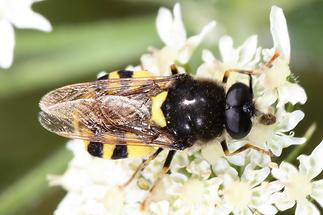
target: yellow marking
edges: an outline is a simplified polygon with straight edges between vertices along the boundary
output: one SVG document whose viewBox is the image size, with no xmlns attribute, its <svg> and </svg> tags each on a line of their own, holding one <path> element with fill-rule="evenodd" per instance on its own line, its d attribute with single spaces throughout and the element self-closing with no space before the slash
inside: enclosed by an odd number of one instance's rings
<svg viewBox="0 0 323 215">
<path fill-rule="evenodd" d="M 113 88 L 120 87 L 120 81 L 115 81 L 115 80 L 112 82 L 108 82 L 108 86 L 109 88 Z M 109 74 L 109 78 L 107 79 L 119 79 L 120 77 L 117 71 L 115 71 L 110 73 Z"/>
<path fill-rule="evenodd" d="M 132 78 L 145 78 L 145 77 L 149 78 L 153 77 L 153 73 L 152 75 L 149 71 L 146 70 L 142 70 L 144 71 L 137 71 L 133 73 Z"/>
<path fill-rule="evenodd" d="M 118 75 L 118 71 L 114 71 L 114 72 L 109 73 L 109 79 L 116 79 L 120 78 L 119 73 Z"/>
<path fill-rule="evenodd" d="M 152 147 L 138 146 L 132 146 L 128 145 L 127 149 L 128 153 L 128 157 L 141 157 L 143 156 L 152 154 L 152 153 L 157 150 L 156 149 Z"/>
<path fill-rule="evenodd" d="M 148 146 L 134 146 L 139 143 L 137 143 L 129 141 L 126 141 L 128 156 L 129 157 L 141 157 L 143 156 L 152 154 L 156 149 L 152 147 Z M 125 135 L 125 139 L 136 139 L 136 141 L 139 137 L 136 135 L 132 133 L 127 132 Z"/>
<path fill-rule="evenodd" d="M 88 141 L 83 141 L 84 145 L 86 151 L 88 152 L 88 146 L 90 142 Z"/>
<path fill-rule="evenodd" d="M 103 149 L 103 153 L 101 154 L 103 154 L 102 158 L 107 159 L 111 159 L 111 157 L 115 148 L 117 141 L 118 138 L 114 136 L 110 135 L 104 135 Z"/>
<path fill-rule="evenodd" d="M 152 121 L 156 124 L 161 127 L 165 127 L 166 125 L 166 120 L 164 115 L 161 109 L 161 107 L 167 96 L 168 92 L 166 91 L 164 91 L 153 97 L 152 98 L 152 105 L 151 114 L 152 112 L 151 121 Z"/>
<path fill-rule="evenodd" d="M 111 159 L 113 152 L 115 148 L 115 145 L 107 144 L 103 144 L 103 149 L 102 158 L 107 159 Z"/>
</svg>

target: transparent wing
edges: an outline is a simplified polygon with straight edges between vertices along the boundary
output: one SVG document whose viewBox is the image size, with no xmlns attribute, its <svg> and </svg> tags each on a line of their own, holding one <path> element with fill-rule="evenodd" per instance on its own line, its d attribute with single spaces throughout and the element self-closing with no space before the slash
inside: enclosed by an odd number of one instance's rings
<svg viewBox="0 0 323 215">
<path fill-rule="evenodd" d="M 173 137 L 166 131 L 150 124 L 150 98 L 155 95 L 168 88 L 176 76 L 170 77 L 163 77 L 132 79 L 110 79 L 78 84 L 70 85 L 60 88 L 49 93 L 43 97 L 40 103 L 41 111 L 39 115 L 39 120 L 43 127 L 52 132 L 65 137 L 105 143 L 110 144 L 119 144 L 121 139 L 124 143 L 131 145 L 146 145 L 172 148 L 174 141 Z"/>
</svg>

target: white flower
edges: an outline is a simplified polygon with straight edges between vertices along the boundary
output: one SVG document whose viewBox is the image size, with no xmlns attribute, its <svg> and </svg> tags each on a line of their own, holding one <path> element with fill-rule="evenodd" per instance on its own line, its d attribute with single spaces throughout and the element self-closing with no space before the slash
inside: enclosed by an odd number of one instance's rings
<svg viewBox="0 0 323 215">
<path fill-rule="evenodd" d="M 257 47 L 257 36 L 253 35 L 246 40 L 242 45 L 237 48 L 233 48 L 233 39 L 229 36 L 224 36 L 220 38 L 219 45 L 219 50 L 223 61 L 221 61 L 215 58 L 210 51 L 206 50 L 203 51 L 202 58 L 204 62 L 197 70 L 196 76 L 201 77 L 214 79 L 218 81 L 222 81 L 223 77 L 225 71 L 231 69 L 254 70 L 259 62 L 260 58 L 260 48 Z M 246 77 L 240 75 L 236 73 L 233 73 L 229 75 L 238 76 L 244 78 Z M 235 81 L 239 78 L 232 79 L 231 76 L 229 80 Z M 231 81 L 227 86 L 230 86 Z"/>
<path fill-rule="evenodd" d="M 316 209 L 305 200 L 310 196 L 321 204 L 323 203 L 322 181 L 311 182 L 322 170 L 322 162 L 317 154 L 322 154 L 322 146 L 318 147 L 310 156 L 299 156 L 301 164 L 299 170 L 294 168 L 299 177 L 284 177 L 289 180 L 283 180 L 279 177 L 285 174 L 283 166 L 289 165 L 283 162 L 280 167 L 273 170 L 273 176 L 279 179 L 273 182 L 268 176 L 275 163 L 270 163 L 270 157 L 253 150 L 226 157 L 220 143 L 222 139 L 218 138 L 207 143 L 197 144 L 183 151 L 176 152 L 170 167 L 171 174 L 164 175 L 151 194 L 147 191 L 157 180 L 167 154 L 166 150 L 162 152 L 124 189 L 119 188 L 130 176 L 143 159 L 102 160 L 88 155 L 82 141 L 71 141 L 68 145 L 75 155 L 67 171 L 61 176 L 49 176 L 50 184 L 64 186 L 68 193 L 55 212 L 56 215 L 67 214 L 86 214 L 99 215 L 103 214 L 134 215 L 139 214 L 168 215 L 259 214 L 271 215 L 291 207 L 297 201 L 297 213 Z M 290 49 L 286 21 L 280 8 L 273 7 L 270 18 L 271 22 L 271 30 L 274 40 L 274 48 L 263 50 L 263 59 L 261 59 L 261 50 L 257 45 L 257 36 L 251 36 L 240 46 L 235 48 L 231 37 L 225 36 L 220 39 L 219 48 L 222 60 L 216 59 L 210 51 L 204 49 L 202 54 L 203 64 L 198 67 L 197 76 L 222 81 L 225 71 L 230 69 L 253 70 L 260 73 L 253 76 L 253 90 L 257 112 L 253 118 L 253 126 L 248 136 L 240 140 L 234 140 L 226 135 L 229 151 L 232 152 L 247 143 L 272 151 L 274 155 L 280 156 L 283 149 L 291 145 L 298 145 L 304 143 L 306 139 L 294 137 L 293 129 L 304 118 L 304 113 L 299 110 L 288 112 L 284 109 L 287 102 L 293 104 L 306 102 L 305 91 L 296 83 L 290 82 L 291 74 L 289 66 Z M 184 73 L 184 66 L 189 66 L 189 61 L 195 48 L 215 24 L 208 24 L 199 35 L 187 38 L 182 19 L 179 4 L 175 4 L 173 15 L 170 10 L 163 8 L 159 10 L 157 21 L 157 29 L 161 39 L 166 45 L 161 49 L 151 49 L 151 53 L 141 56 L 142 65 L 128 68 L 134 70 L 148 69 L 157 75 L 170 75 L 169 65 L 176 63 L 180 71 Z M 261 124 L 259 117 L 263 113 L 274 114 L 277 120 L 270 125 Z M 226 86 L 238 81 L 248 83 L 249 76 L 232 73 Z M 270 67 L 264 65 L 271 57 L 278 50 L 281 54 Z M 292 188 L 299 183 L 305 184 L 304 190 Z M 144 211 L 141 211 L 141 202 L 146 199 Z M 295 94 L 295 98 L 288 98 L 291 93 Z"/>
<path fill-rule="evenodd" d="M 323 206 L 323 179 L 315 181 L 315 177 L 321 173 L 323 169 L 323 161 L 322 157 L 323 153 L 323 140 L 314 150 L 309 156 L 302 155 L 298 157 L 300 164 L 298 169 L 292 165 L 286 162 L 282 162 L 279 167 L 272 170 L 272 174 L 284 187 L 284 191 L 274 194 L 273 199 L 277 208 L 281 210 L 285 210 L 294 206 L 296 201 L 296 210 L 295 214 L 298 215 L 306 214 L 309 215 L 316 215 L 320 214 L 319 210 L 316 207 L 308 198 L 311 197 L 318 202 L 322 208 Z"/>
<path fill-rule="evenodd" d="M 121 190 L 117 187 L 130 177 L 134 170 L 140 163 L 140 159 L 129 159 L 121 161 L 106 160 L 95 158 L 89 155 L 85 149 L 83 142 L 84 141 L 74 140 L 68 143 L 68 148 L 73 151 L 74 157 L 70 163 L 67 171 L 61 176 L 49 176 L 48 178 L 51 185 L 60 185 L 69 191 L 55 212 L 55 215 L 76 214 L 120 214 L 121 212 L 124 214 L 140 214 L 139 202 L 142 201 L 145 196 L 145 191 L 138 188 L 135 183 L 131 184 L 128 191 Z"/>
<path fill-rule="evenodd" d="M 296 84 L 286 80 L 291 76 L 291 73 L 288 65 L 290 60 L 290 43 L 287 25 L 285 17 L 281 8 L 273 6 L 270 13 L 270 18 L 271 32 L 274 44 L 272 49 L 263 49 L 264 62 L 268 62 L 273 56 L 277 52 L 281 55 L 272 63 L 272 67 L 265 70 L 260 78 L 260 85 L 264 87 L 263 97 L 271 98 L 273 97 L 278 99 L 278 103 L 277 106 L 280 107 L 284 105 L 289 102 L 294 105 L 298 103 L 304 104 L 307 99 L 306 94 L 303 88 Z M 272 99 L 272 104 L 277 100 Z"/>
<path fill-rule="evenodd" d="M 223 187 L 220 193 L 222 193 L 222 201 L 220 201 L 216 207 L 217 209 L 217 214 L 253 214 L 253 212 L 258 211 L 264 214 L 276 214 L 277 210 L 273 207 L 272 203 L 267 201 L 268 199 L 277 188 L 273 189 L 272 187 L 265 183 L 261 184 L 267 177 L 269 175 L 270 171 L 268 167 L 257 170 L 255 170 L 254 166 L 250 164 L 246 166 L 241 178 L 238 177 L 238 172 L 234 168 L 230 167 L 228 163 L 222 160 L 221 165 L 215 165 L 213 169 L 216 174 L 223 178 Z"/>
<path fill-rule="evenodd" d="M 254 117 L 252 129 L 247 137 L 237 141 L 227 137 L 228 147 L 230 151 L 234 151 L 247 143 L 252 144 L 264 149 L 268 149 L 272 151 L 274 155 L 280 156 L 283 148 L 293 145 L 298 145 L 305 142 L 305 138 L 297 138 L 292 131 L 296 126 L 304 117 L 304 113 L 298 110 L 291 113 L 286 112 L 283 105 L 290 101 L 293 105 L 299 102 L 303 104 L 306 100 L 305 91 L 296 83 L 291 83 L 287 79 L 291 74 L 287 60 L 290 54 L 289 39 L 286 22 L 281 9 L 274 6 L 270 14 L 271 26 L 271 30 L 274 40 L 274 48 L 265 50 L 268 54 L 266 60 L 269 61 L 276 51 L 282 52 L 282 55 L 274 61 L 272 67 L 264 67 L 260 59 L 260 48 L 257 47 L 257 36 L 254 35 L 250 37 L 238 48 L 234 48 L 232 38 L 228 36 L 222 37 L 219 42 L 219 48 L 222 60 L 216 59 L 209 50 L 204 50 L 202 57 L 204 63 L 197 69 L 197 76 L 214 79 L 221 82 L 225 71 L 231 69 L 252 70 L 257 72 L 261 75 L 254 75 L 253 80 L 254 84 L 253 88 L 256 110 L 263 113 L 270 113 L 275 115 L 276 119 L 276 123 L 269 125 L 265 125 L 259 122 L 258 116 Z M 227 157 L 231 163 L 241 166 L 246 164 L 249 160 L 261 166 L 266 166 L 270 161 L 269 156 L 264 156 L 253 150 L 249 150 L 249 152 Z M 249 76 L 231 72 L 226 86 L 227 89 L 234 83 L 238 81 L 248 84 Z M 218 143 L 213 143 L 213 150 Z M 217 145 L 217 151 L 222 150 Z M 206 150 L 202 149 L 202 154 Z M 278 100 L 277 105 L 274 103 Z"/>
<path fill-rule="evenodd" d="M 293 132 L 290 131 L 295 128 L 298 123 L 304 118 L 304 113 L 299 110 L 289 113 L 281 109 L 276 113 L 276 122 L 272 125 L 264 125 L 260 123 L 255 122 L 248 136 L 247 135 L 247 140 L 255 145 L 265 149 L 270 149 L 272 153 L 276 156 L 280 156 L 282 152 L 282 149 L 287 147 L 291 145 L 299 145 L 305 142 L 306 138 L 299 138 L 293 136 Z M 284 134 L 287 132 L 292 132 L 289 134 Z"/>
<path fill-rule="evenodd" d="M 13 26 L 20 28 L 28 28 L 41 30 L 46 32 L 51 31 L 52 28 L 49 22 L 43 17 L 37 13 L 32 11 L 31 6 L 34 2 L 38 2 L 40 0 L 0 0 L 0 48 L 1 46 L 0 55 L 0 67 L 4 68 L 8 68 L 11 66 L 13 59 L 13 55 L 15 43 L 15 38 Z"/>
<path fill-rule="evenodd" d="M 225 69 L 221 61 L 217 60 L 212 53 L 208 50 L 203 50 L 202 55 L 202 59 L 204 63 L 199 66 L 196 73 L 196 76 L 200 78 L 207 78 L 215 80 L 219 82 L 221 82 L 222 81 Z"/>
<path fill-rule="evenodd" d="M 183 24 L 179 2 L 174 7 L 172 15 L 171 11 L 165 8 L 161 8 L 158 13 L 157 19 L 156 21 L 157 31 L 161 39 L 164 43 L 165 47 L 159 50 L 152 48 L 151 53 L 143 55 L 141 58 L 141 61 L 143 68 L 148 70 L 157 75 L 170 75 L 170 65 L 178 62 L 181 66 L 188 62 L 196 48 L 202 41 L 206 35 L 208 33 L 212 30 L 215 25 L 215 22 L 211 22 L 203 28 L 200 34 L 187 38 L 185 29 Z"/>
<path fill-rule="evenodd" d="M 233 45 L 233 41 L 231 37 L 229 36 L 224 36 L 220 38 L 219 45 L 219 50 L 222 57 L 222 61 L 226 69 L 243 69 L 247 70 L 250 69 L 254 69 L 260 59 L 260 48 L 257 47 L 257 37 L 258 36 L 254 35 L 250 37 L 239 47 L 234 49 Z"/>
<path fill-rule="evenodd" d="M 271 7 L 270 18 L 270 22 L 271 26 L 270 29 L 273 40 L 273 48 L 271 49 L 265 49 L 264 51 L 268 61 L 272 57 L 276 51 L 279 51 L 280 55 L 280 59 L 281 58 L 288 63 L 289 63 L 290 59 L 290 42 L 288 30 L 287 25 L 287 23 L 282 9 L 276 6 Z"/>
</svg>

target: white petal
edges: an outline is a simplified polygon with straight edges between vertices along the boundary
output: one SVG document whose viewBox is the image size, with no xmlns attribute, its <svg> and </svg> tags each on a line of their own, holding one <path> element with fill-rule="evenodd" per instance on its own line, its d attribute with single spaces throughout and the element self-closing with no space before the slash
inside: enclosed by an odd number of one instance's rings
<svg viewBox="0 0 323 215">
<path fill-rule="evenodd" d="M 323 168 L 323 140 L 313 151 L 309 156 L 304 155 L 300 155 L 297 159 L 299 160 L 300 164 L 299 168 L 301 173 L 306 175 L 311 179 L 315 178 L 318 175 L 322 172 Z"/>
<path fill-rule="evenodd" d="M 18 28 L 29 28 L 36 29 L 48 32 L 52 30 L 52 27 L 48 20 L 46 19 L 41 15 L 32 11 L 31 6 L 31 1 L 27 2 L 29 1 L 21 3 L 12 6 L 10 11 L 7 14 L 9 20 Z"/>
<path fill-rule="evenodd" d="M 169 10 L 165 8 L 160 8 L 157 16 L 156 23 L 157 31 L 161 39 L 167 46 L 176 47 L 182 47 L 184 44 L 186 40 L 186 33 L 182 20 L 180 8 L 180 6 L 178 2 L 174 7 L 174 18 L 173 16 L 170 10 Z"/>
<path fill-rule="evenodd" d="M 255 101 L 256 105 L 256 109 L 263 112 L 267 112 L 269 107 L 277 100 L 277 95 L 276 91 L 270 90 L 265 90 L 262 95 L 257 96 Z"/>
<path fill-rule="evenodd" d="M 229 36 L 222 36 L 219 40 L 219 50 L 222 57 L 222 61 L 226 64 L 232 64 L 232 63 L 237 61 L 237 56 L 236 52 L 233 47 L 233 41 L 231 37 Z"/>
<path fill-rule="evenodd" d="M 158 76 L 163 75 L 170 75 L 171 73 L 170 69 L 170 65 L 174 63 L 177 55 L 177 53 L 175 49 L 167 46 L 159 50 L 155 50 L 150 54 L 146 54 L 142 55 L 141 60 L 141 61 L 143 68 L 149 71 Z"/>
<path fill-rule="evenodd" d="M 222 148 L 219 142 L 215 141 L 209 144 L 208 144 L 201 149 L 201 153 L 204 159 L 208 161 L 211 165 L 215 165 L 217 163 L 218 159 L 224 156 L 224 153 Z"/>
<path fill-rule="evenodd" d="M 241 47 L 239 47 L 240 55 L 239 63 L 242 67 L 249 63 L 252 60 L 256 53 L 257 47 L 257 35 L 252 35 L 243 43 Z"/>
<path fill-rule="evenodd" d="M 241 152 L 234 155 L 224 157 L 229 161 L 229 162 L 235 165 L 240 166 L 244 166 L 246 163 L 246 159 L 248 152 L 252 150 L 246 150 L 246 151 Z M 247 141 L 243 139 L 241 140 L 235 141 L 231 141 L 230 138 L 227 138 L 227 143 L 229 151 L 232 152 L 236 151 L 239 148 L 248 143 Z"/>
<path fill-rule="evenodd" d="M 269 193 L 272 194 L 279 191 L 284 188 L 283 184 L 278 181 L 273 181 L 271 182 L 266 185 L 263 186 L 265 186 L 265 190 Z"/>
<path fill-rule="evenodd" d="M 248 163 L 252 163 L 253 164 L 261 167 L 265 167 L 268 166 L 271 161 L 270 156 L 264 155 L 260 153 L 259 152 L 254 150 L 250 150 L 250 151 L 247 155 Z"/>
<path fill-rule="evenodd" d="M 290 43 L 287 25 L 285 17 L 282 9 L 276 6 L 271 7 L 270 18 L 271 32 L 273 39 L 274 45 L 274 49 L 280 52 L 282 57 L 288 62 L 289 62 L 290 58 Z"/>
<path fill-rule="evenodd" d="M 310 194 L 312 198 L 313 198 L 319 203 L 322 208 L 323 206 L 323 179 L 321 179 L 321 180 L 313 182 L 312 183 L 312 193 Z"/>
<path fill-rule="evenodd" d="M 81 213 L 82 213 L 79 208 L 79 207 L 82 203 L 82 199 L 81 195 L 72 192 L 68 192 L 63 199 L 59 204 L 57 208 L 54 212 L 54 215 L 67 215 L 65 214 L 74 215 L 78 215 Z"/>
<path fill-rule="evenodd" d="M 295 201 L 288 199 L 287 195 L 286 194 L 281 192 L 276 192 L 278 193 L 274 193 L 271 197 L 271 202 L 273 202 L 277 207 L 280 211 L 283 211 L 293 207 L 295 205 Z"/>
<path fill-rule="evenodd" d="M 276 208 L 273 205 L 269 204 L 264 204 L 260 206 L 256 206 L 258 207 L 256 208 L 261 214 L 268 215 L 273 215 L 277 213 L 278 212 Z"/>
<path fill-rule="evenodd" d="M 320 213 L 318 209 L 317 209 L 315 205 L 307 200 L 303 200 L 305 201 L 297 202 L 296 210 L 295 211 L 295 215 L 320 215 Z"/>
<path fill-rule="evenodd" d="M 279 156 L 281 155 L 283 146 L 282 140 L 281 136 L 275 135 L 274 135 L 271 140 L 272 141 L 268 142 L 268 146 L 270 150 L 274 155 L 278 157 Z"/>
<path fill-rule="evenodd" d="M 121 190 L 116 186 L 111 189 L 107 190 L 104 196 L 103 200 L 103 204 L 105 208 L 109 210 L 110 213 L 115 214 L 121 214 L 124 209 L 124 204 L 126 200 L 126 193 L 122 190 Z M 98 195 L 96 194 L 95 194 L 96 196 Z"/>
<path fill-rule="evenodd" d="M 202 52 L 202 60 L 207 63 L 211 63 L 210 64 L 214 62 L 216 60 L 213 54 L 210 50 L 204 49 Z"/>
<path fill-rule="evenodd" d="M 289 66 L 286 62 L 278 58 L 273 63 L 272 67 L 265 69 L 264 70 L 264 75 L 262 78 L 262 86 L 267 90 L 276 90 L 276 89 L 284 86 L 289 84 L 291 83 L 286 80 L 291 73 Z M 280 99 L 284 99 L 287 100 L 291 98 L 286 97 L 285 99 L 284 94 L 282 94 Z M 287 89 L 286 94 L 290 95 L 294 92 L 292 92 L 288 90 Z M 283 104 L 282 102 L 284 101 L 281 101 L 282 105 Z"/>
<path fill-rule="evenodd" d="M 235 179 L 238 175 L 237 171 L 232 167 L 229 164 L 224 158 L 219 158 L 215 164 L 215 165 L 212 166 L 213 170 L 216 175 L 223 175 L 225 174 L 230 176 L 231 178 Z"/>
<path fill-rule="evenodd" d="M 171 11 L 166 8 L 163 7 L 159 9 L 156 21 L 156 26 L 158 34 L 162 41 L 166 44 L 168 44 L 168 41 L 171 40 L 170 35 L 172 29 L 173 19 Z"/>
<path fill-rule="evenodd" d="M 174 16 L 174 27 L 177 31 L 177 32 L 182 39 L 179 41 L 185 41 L 186 39 L 186 30 L 185 30 L 182 18 L 181 12 L 181 8 L 179 3 L 176 3 L 174 6 L 173 12 Z"/>
<path fill-rule="evenodd" d="M 0 23 L 0 67 L 7 69 L 8 68 L 12 65 L 13 60 L 13 56 L 15 43 L 15 39 L 14 30 L 10 23 L 9 22 L 5 20 L 1 20 Z"/>
<path fill-rule="evenodd" d="M 218 206 L 217 204 L 215 208 L 215 213 L 213 214 L 217 214 L 226 215 L 230 214 L 232 210 L 233 210 L 231 206 L 225 203 L 222 203 L 222 204 Z"/>
<path fill-rule="evenodd" d="M 295 137 L 287 135 L 282 135 L 278 138 L 280 138 L 280 142 L 282 143 L 282 147 L 285 148 L 286 148 L 292 145 L 300 145 L 306 142 L 306 138 Z"/>
<path fill-rule="evenodd" d="M 205 181 L 210 176 L 212 172 L 210 166 L 210 165 L 206 160 L 202 159 L 195 159 L 186 167 L 187 171 L 196 176 L 203 178 Z"/>
<path fill-rule="evenodd" d="M 165 215 L 169 214 L 169 202 L 165 200 L 163 201 L 158 202 L 154 203 L 151 203 L 149 206 L 151 211 L 150 212 L 154 215 Z"/>
<path fill-rule="evenodd" d="M 241 178 L 241 180 L 246 182 L 253 187 L 256 186 L 262 182 L 266 179 L 270 172 L 270 170 L 268 167 L 257 170 L 255 170 L 252 164 L 248 164 L 245 169 Z"/>
<path fill-rule="evenodd" d="M 289 102 L 294 105 L 298 103 L 304 104 L 307 100 L 307 96 L 304 89 L 300 86 L 299 85 L 294 83 L 286 82 L 285 84 L 277 89 L 278 90 L 279 98 L 279 102 L 276 106 L 281 107 L 285 104 Z"/>
<path fill-rule="evenodd" d="M 281 121 L 282 125 L 279 125 L 283 128 L 279 131 L 285 132 L 289 131 L 295 128 L 298 123 L 303 119 L 305 115 L 304 112 L 300 111 L 301 110 L 297 110 L 292 112 L 291 113 L 283 111 L 281 114 L 283 115 Z"/>
<path fill-rule="evenodd" d="M 184 47 L 181 48 L 178 58 L 178 61 L 183 64 L 185 64 L 188 62 L 196 48 L 210 31 L 215 27 L 216 23 L 214 21 L 212 22 L 211 22 L 203 28 L 200 34 L 190 37 L 185 43 Z"/>
<path fill-rule="evenodd" d="M 298 173 L 297 169 L 292 165 L 288 163 L 283 161 L 280 165 L 279 168 L 276 168 L 272 169 L 272 175 L 277 179 L 284 182 L 294 175 Z"/>
</svg>

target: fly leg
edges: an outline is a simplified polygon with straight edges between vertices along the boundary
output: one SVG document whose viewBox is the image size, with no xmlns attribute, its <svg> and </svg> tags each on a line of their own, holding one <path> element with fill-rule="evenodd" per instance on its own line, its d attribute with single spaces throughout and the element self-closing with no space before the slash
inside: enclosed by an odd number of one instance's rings
<svg viewBox="0 0 323 215">
<path fill-rule="evenodd" d="M 175 64 L 173 64 L 169 67 L 171 68 L 172 75 L 177 75 L 179 73 L 177 68 Z"/>
<path fill-rule="evenodd" d="M 273 156 L 272 152 L 268 150 L 263 149 L 259 147 L 255 146 L 251 144 L 246 144 L 242 146 L 236 150 L 232 152 L 229 151 L 227 144 L 225 140 L 224 139 L 221 143 L 221 146 L 225 155 L 228 156 L 230 156 L 238 154 L 248 149 L 252 149 L 257 151 L 265 155 L 272 156 Z"/>
<path fill-rule="evenodd" d="M 169 151 L 163 166 L 161 170 L 160 171 L 158 179 L 156 180 L 150 189 L 148 194 L 144 200 L 141 204 L 141 210 L 143 211 L 145 210 L 145 206 L 149 197 L 149 196 L 154 190 L 160 182 L 164 175 L 169 171 L 171 162 L 176 152 L 176 150 L 171 150 Z"/>
<path fill-rule="evenodd" d="M 249 75 L 249 76 L 258 74 L 256 70 L 251 70 L 235 69 L 229 69 L 225 71 L 222 82 L 225 83 L 227 83 L 228 78 L 231 72 L 236 72 L 242 74 Z M 280 52 L 278 51 L 276 51 L 269 61 L 264 64 L 264 66 L 270 68 L 275 60 L 280 56 Z"/>
<path fill-rule="evenodd" d="M 137 175 L 139 172 L 143 171 L 148 164 L 157 157 L 159 153 L 163 151 L 163 149 L 162 148 L 158 148 L 155 153 L 154 153 L 148 157 L 148 159 L 142 161 L 142 162 L 137 168 L 135 171 L 127 181 L 123 184 L 118 187 L 121 189 L 123 189 L 129 185 Z"/>
<path fill-rule="evenodd" d="M 248 70 L 234 69 L 228 69 L 230 70 L 226 70 L 223 77 L 222 82 L 223 83 L 225 83 L 223 84 L 227 83 L 227 81 L 231 72 L 236 72 L 242 74 L 248 75 L 250 78 L 252 75 L 256 75 L 257 74 L 256 71 L 252 70 Z"/>
</svg>

